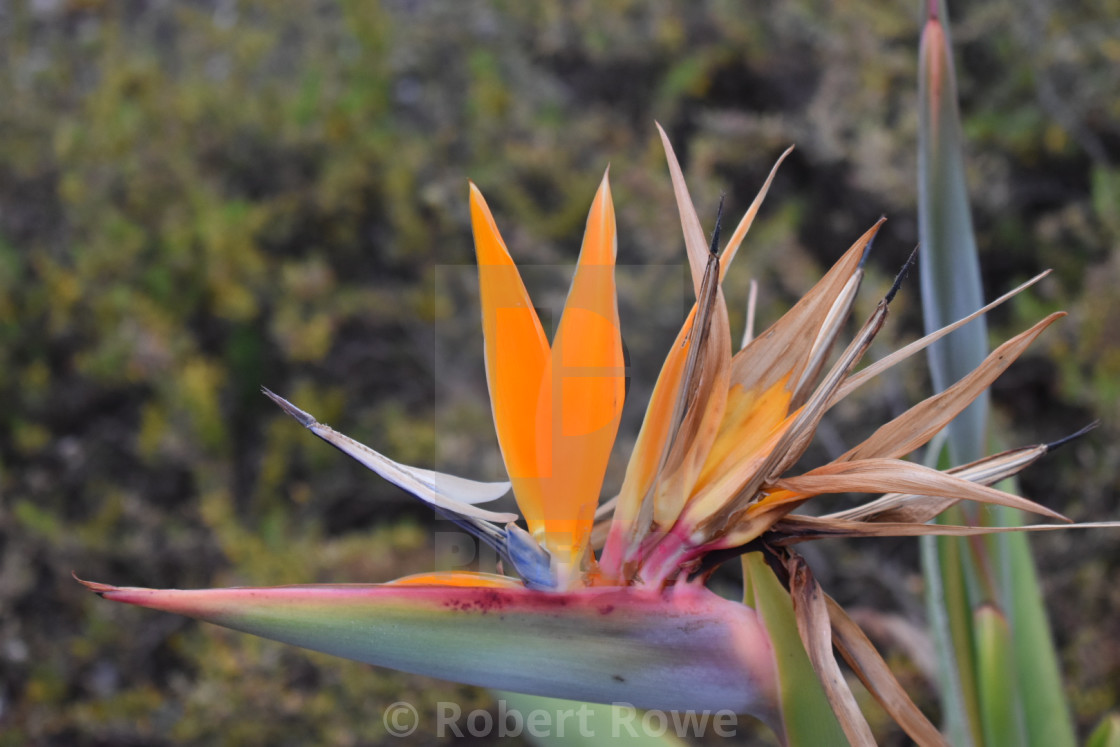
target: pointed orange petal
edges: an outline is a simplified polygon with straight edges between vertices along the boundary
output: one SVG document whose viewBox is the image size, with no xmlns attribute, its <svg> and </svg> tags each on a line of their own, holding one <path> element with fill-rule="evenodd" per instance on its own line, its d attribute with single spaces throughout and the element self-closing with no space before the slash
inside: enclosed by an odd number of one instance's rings
<svg viewBox="0 0 1120 747">
<path fill-rule="evenodd" d="M 590 210 L 580 257 L 545 372 L 546 389 L 542 389 L 538 412 L 538 463 L 541 468 L 543 499 L 542 514 L 544 533 L 540 540 L 560 564 L 577 565 L 588 541 L 603 480 L 619 424 L 625 392 L 625 367 L 617 307 L 614 267 L 616 252 L 616 225 L 608 178 L 605 173 Z"/>
<path fill-rule="evenodd" d="M 445 572 L 432 572 L 415 574 L 403 577 L 390 582 L 384 585 L 413 586 L 469 587 L 486 588 L 524 588 L 524 584 L 520 581 L 511 577 L 491 573 L 460 571 L 447 571 Z"/>
<path fill-rule="evenodd" d="M 624 565 L 633 557 L 644 535 L 655 521 L 659 529 L 667 530 L 681 513 L 718 432 L 726 404 L 731 362 L 730 333 L 726 305 L 720 284 L 723 265 L 713 258 L 686 186 L 683 175 L 665 131 L 658 125 L 671 175 L 697 300 L 663 364 L 630 460 L 599 568 L 610 578 L 626 576 Z"/>
<path fill-rule="evenodd" d="M 678 400 L 688 352 L 688 336 L 696 311 L 695 305 L 672 345 L 659 373 L 629 460 L 600 562 L 600 567 L 609 578 L 620 578 L 623 574 L 623 564 L 651 522 L 653 509 L 652 492 L 657 477 L 665 461 L 667 445 L 671 435 L 673 416 Z"/>
<path fill-rule="evenodd" d="M 469 189 L 472 225 L 478 262 L 487 377 L 497 437 L 518 504 L 533 533 L 541 529 L 542 503 L 539 480 L 541 473 L 537 460 L 537 426 L 535 416 L 545 369 L 549 356 L 549 345 L 543 329 L 516 267 L 511 258 L 482 195 L 472 182 Z"/>
<path fill-rule="evenodd" d="M 739 386 L 732 386 L 729 392 L 726 411 L 718 436 L 710 451 L 694 490 L 697 500 L 709 492 L 728 497 L 750 480 L 750 465 L 761 466 L 761 459 L 775 443 L 774 433 L 782 426 L 790 424 L 789 412 L 790 394 L 785 385 L 786 379 L 781 379 L 764 392 L 748 391 Z"/>
<path fill-rule="evenodd" d="M 662 367 L 629 462 L 600 565 L 607 577 L 619 578 L 625 575 L 624 565 L 631 559 L 654 519 L 662 531 L 671 527 L 688 500 L 707 454 L 716 438 L 726 405 L 731 356 L 729 327 L 726 306 L 718 281 L 718 262 L 710 258 L 702 288 L 703 293 L 682 327 Z"/>
<path fill-rule="evenodd" d="M 670 447 L 657 488 L 654 509 L 654 519 L 660 528 L 667 529 L 674 523 L 690 497 L 708 454 L 717 437 L 727 402 L 731 355 L 729 322 L 725 302 L 719 286 L 718 262 L 711 257 L 699 300 L 696 321 L 689 340 L 689 355 L 682 380 L 675 431 L 671 434 Z"/>
</svg>

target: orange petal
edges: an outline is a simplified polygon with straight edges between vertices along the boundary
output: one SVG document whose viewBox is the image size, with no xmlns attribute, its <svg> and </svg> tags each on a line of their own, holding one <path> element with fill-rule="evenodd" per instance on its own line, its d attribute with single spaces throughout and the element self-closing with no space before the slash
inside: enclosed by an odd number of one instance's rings
<svg viewBox="0 0 1120 747">
<path fill-rule="evenodd" d="M 549 358 L 549 345 L 543 329 L 516 267 L 511 258 L 482 195 L 472 182 L 470 186 L 471 216 L 478 262 L 487 377 L 497 437 L 518 504 L 532 531 L 539 529 L 542 514 L 541 475 L 537 460 L 537 427 L 535 415 L 546 365 Z"/>
<path fill-rule="evenodd" d="M 732 386 L 729 393 L 727 407 L 719 433 L 708 456 L 694 490 L 697 501 L 710 492 L 726 498 L 750 480 L 750 464 L 762 464 L 759 460 L 775 442 L 774 433 L 781 426 L 790 424 L 789 411 L 790 395 L 784 378 L 776 382 L 766 392 L 748 391 L 739 386 Z"/>
<path fill-rule="evenodd" d="M 608 178 L 605 173 L 589 213 L 581 254 L 544 374 L 547 387 L 542 389 L 538 407 L 538 463 L 541 469 L 543 502 L 542 509 L 543 536 L 537 537 L 560 564 L 577 566 L 588 541 L 603 480 L 621 417 L 625 391 L 625 365 L 618 317 L 615 281 L 616 225 Z"/>
<path fill-rule="evenodd" d="M 684 323 L 663 364 L 649 401 L 637 439 L 628 462 L 624 480 L 616 502 L 614 515 L 600 560 L 600 568 L 610 578 L 622 578 L 623 564 L 638 544 L 653 519 L 653 503 L 652 492 L 656 485 L 656 480 L 665 461 L 667 448 L 672 434 L 674 412 L 680 397 L 681 381 L 689 351 L 689 334 L 696 312 L 696 306 Z"/>
<path fill-rule="evenodd" d="M 676 159 L 664 131 L 659 128 L 673 183 L 697 300 L 661 368 L 627 471 L 599 567 L 610 578 L 620 578 L 629 572 L 623 567 L 633 558 L 645 534 L 656 524 L 659 530 L 668 530 L 682 511 L 717 434 L 727 399 L 731 361 L 730 338 L 727 310 L 720 283 L 722 267 L 710 251 Z"/>
<path fill-rule="evenodd" d="M 454 587 L 502 588 L 523 588 L 524 584 L 519 580 L 506 576 L 488 573 L 460 571 L 419 573 L 403 577 L 390 582 L 384 585 L 414 585 Z"/>
<path fill-rule="evenodd" d="M 716 439 L 727 401 L 731 354 L 728 316 L 718 277 L 718 262 L 712 257 L 697 306 L 698 310 L 688 341 L 688 355 L 680 385 L 679 397 L 666 457 L 657 483 L 653 517 L 659 528 L 668 529 L 675 522 L 691 495 L 708 453 Z"/>
</svg>

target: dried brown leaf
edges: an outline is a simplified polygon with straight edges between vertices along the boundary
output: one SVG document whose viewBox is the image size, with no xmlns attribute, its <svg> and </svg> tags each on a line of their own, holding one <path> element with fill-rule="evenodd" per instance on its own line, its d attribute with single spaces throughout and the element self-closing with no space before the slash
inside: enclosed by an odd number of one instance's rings
<svg viewBox="0 0 1120 747">
<path fill-rule="evenodd" d="M 875 742 L 869 726 L 858 706 L 833 654 L 830 618 L 824 595 L 804 559 L 791 552 L 785 563 L 790 579 L 790 593 L 800 636 L 833 710 L 851 745 L 874 747 Z"/>
<path fill-rule="evenodd" d="M 691 489 L 718 434 L 727 400 L 731 359 L 729 321 L 718 278 L 719 264 L 714 255 L 710 255 L 702 284 L 697 313 L 689 341 L 689 349 L 682 377 L 668 442 L 668 452 L 663 466 L 655 480 L 657 487 L 653 517 L 658 526 L 668 527 L 676 520 L 688 498 Z"/>
<path fill-rule="evenodd" d="M 775 486 L 792 492 L 813 495 L 827 493 L 860 492 L 880 493 L 903 492 L 926 496 L 938 496 L 1008 506 L 1062 521 L 1070 521 L 1059 513 L 1027 499 L 974 483 L 960 477 L 917 464 L 894 459 L 865 459 L 856 461 L 830 463 L 800 476 L 785 478 L 775 481 Z"/>
<path fill-rule="evenodd" d="M 881 427 L 866 440 L 838 458 L 837 462 L 877 457 L 900 457 L 910 453 L 926 443 L 951 420 L 963 410 L 1018 358 L 1041 332 L 1066 313 L 1058 312 L 1048 316 L 1027 330 L 998 347 L 971 373 L 944 391 L 925 400 Z"/>
<path fill-rule="evenodd" d="M 767 178 L 733 233 L 721 255 L 721 275 L 726 272 L 727 268 L 733 260 L 742 242 L 750 228 L 766 196 L 779 167 L 794 149 L 791 145 L 780 156 L 772 168 Z"/>
<path fill-rule="evenodd" d="M 849 395 L 872 378 L 926 348 L 938 340 L 985 314 L 1039 281 L 1050 274 L 1051 270 L 1046 270 L 973 313 L 890 354 L 854 374 L 842 385 L 834 396 L 834 402 L 839 401 Z"/>
<path fill-rule="evenodd" d="M 669 166 L 698 299 L 681 329 L 661 369 L 630 460 L 615 510 L 619 525 L 627 528 L 617 539 L 607 539 L 602 560 L 605 571 L 618 577 L 624 574 L 623 566 L 638 552 L 643 538 L 655 521 L 671 525 L 688 495 L 687 487 L 694 481 L 718 432 L 727 398 L 731 357 L 729 320 L 720 282 L 720 264 L 708 248 L 679 165 L 664 131 L 659 127 Z"/>
<path fill-rule="evenodd" d="M 858 521 L 883 521 L 923 523 L 932 519 L 957 502 L 957 499 L 909 494 L 891 493 L 865 504 L 844 511 L 827 514 L 828 518 Z M 1007 451 L 964 465 L 947 470 L 947 474 L 952 474 L 974 483 L 990 485 L 1014 475 L 1046 454 L 1049 450 L 1047 445 L 1036 445 Z"/>
<path fill-rule="evenodd" d="M 741 386 L 747 390 L 764 391 L 788 376 L 788 387 L 799 382 L 818 334 L 835 302 L 853 276 L 860 272 L 861 263 L 868 246 L 884 221 L 879 221 L 856 242 L 809 292 L 802 297 L 787 313 L 735 355 L 732 364 L 732 384 Z"/>
<path fill-rule="evenodd" d="M 929 745 L 943 745 L 947 747 L 948 743 L 938 730 L 916 706 L 866 635 L 836 601 L 826 595 L 825 600 L 832 630 L 832 641 L 845 660 L 871 693 L 887 712 L 916 743 L 925 747 Z"/>
<path fill-rule="evenodd" d="M 717 510 L 709 510 L 709 517 L 701 524 L 701 531 L 724 531 L 731 518 L 755 499 L 760 486 L 792 467 L 808 447 L 831 398 L 832 393 L 863 354 L 885 321 L 889 305 L 883 300 L 852 342 L 848 346 L 814 393 L 788 423 L 775 430 L 776 443 L 766 451 L 755 454 L 751 462 L 731 464 L 729 472 L 743 472 L 746 478 L 731 499 L 724 499 L 724 505 Z M 750 466 L 749 473 L 743 467 Z"/>
<path fill-rule="evenodd" d="M 709 247 L 686 185 L 683 174 L 669 139 L 663 128 L 656 124 L 665 151 L 681 222 L 695 293 L 699 299 L 709 253 Z"/>
<path fill-rule="evenodd" d="M 928 536 L 979 536 L 991 534 L 1022 532 L 1041 532 L 1076 529 L 1117 528 L 1120 522 L 1093 522 L 1062 524 L 1030 525 L 1007 527 L 947 525 L 943 524 L 921 524 L 890 522 L 869 522 L 847 521 L 790 514 L 774 523 L 767 538 L 767 542 L 776 546 L 789 546 L 811 540 L 841 537 L 897 537 Z"/>
</svg>

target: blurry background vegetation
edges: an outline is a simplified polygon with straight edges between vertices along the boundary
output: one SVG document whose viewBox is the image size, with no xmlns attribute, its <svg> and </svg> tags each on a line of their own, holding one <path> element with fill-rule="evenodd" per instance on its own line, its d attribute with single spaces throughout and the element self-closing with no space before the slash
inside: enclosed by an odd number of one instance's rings
<svg viewBox="0 0 1120 747">
<path fill-rule="evenodd" d="M 381 709 L 394 700 L 488 705 L 488 692 L 360 666 L 168 616 L 105 603 L 73 583 L 70 574 L 128 585 L 177 587 L 382 580 L 433 567 L 432 516 L 280 415 L 257 390 L 263 384 L 396 459 L 494 478 L 500 468 L 480 364 L 440 370 L 436 329 L 463 328 L 453 345 L 478 346 L 477 309 L 444 292 L 438 266 L 471 263 L 466 178 L 483 188 L 515 256 L 529 265 L 572 262 L 595 185 L 609 161 L 619 219 L 621 264 L 680 264 L 682 244 L 654 119 L 666 125 L 683 161 L 702 216 L 713 216 L 721 192 L 733 214 L 744 210 L 780 151 L 796 143 L 727 286 L 740 329 L 747 278 L 760 280 L 762 321 L 775 318 L 881 213 L 890 219 L 878 240 L 864 294 L 868 308 L 915 242 L 917 3 L 789 1 L 757 8 L 746 2 L 427 2 L 403 0 L 331 2 L 11 0 L 0 12 L 0 744 L 387 743 Z M 1101 428 L 1022 476 L 1023 491 L 1079 520 L 1117 519 L 1120 457 L 1120 5 L 1118 1 L 952 3 L 977 236 L 989 298 L 1048 266 L 1056 275 L 991 319 L 996 342 L 1054 308 L 1070 311 L 994 389 L 998 422 L 1008 445 L 1057 439 L 1099 416 Z M 1120 696 L 1120 536 L 1102 531 L 1047 535 L 1034 541 L 1076 718 L 1083 731 Z M 809 556 L 826 588 L 863 618 L 924 707 L 937 714 L 930 684 L 905 655 L 922 648 L 916 542 L 823 544 Z M 821 460 L 928 390 L 919 364 L 912 364 L 858 403 L 839 408 L 812 456 Z M 628 344 L 641 348 L 640 326 L 657 316 L 677 325 L 683 313 L 678 275 L 636 283 L 622 303 Z M 920 330 L 915 282 L 910 282 L 875 356 Z M 628 413 L 641 411 L 658 356 L 636 370 Z"/>
</svg>

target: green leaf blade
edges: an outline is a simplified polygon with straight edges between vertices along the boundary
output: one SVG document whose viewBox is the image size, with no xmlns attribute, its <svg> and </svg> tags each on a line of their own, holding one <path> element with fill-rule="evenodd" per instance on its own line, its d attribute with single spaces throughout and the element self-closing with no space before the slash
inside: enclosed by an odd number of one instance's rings
<svg viewBox="0 0 1120 747">
<path fill-rule="evenodd" d="M 780 709 L 780 724 L 772 727 L 789 747 L 810 747 L 814 745 L 847 744 L 844 733 L 834 714 L 801 640 L 789 593 L 780 583 L 759 551 L 743 555 L 742 561 L 744 580 L 744 605 L 757 611 L 770 636 L 777 669 L 778 701 Z"/>
<path fill-rule="evenodd" d="M 929 334 L 984 306 L 978 255 L 969 206 L 955 81 L 944 2 L 940 9 L 929 18 L 921 38 L 919 84 L 919 231 L 921 259 L 920 277 L 925 330 Z M 978 365 L 988 353 L 986 324 L 982 316 L 929 347 L 931 374 L 936 391 L 942 391 Z M 949 425 L 951 456 L 955 464 L 979 459 L 984 453 L 988 398 L 984 393 Z"/>
</svg>

